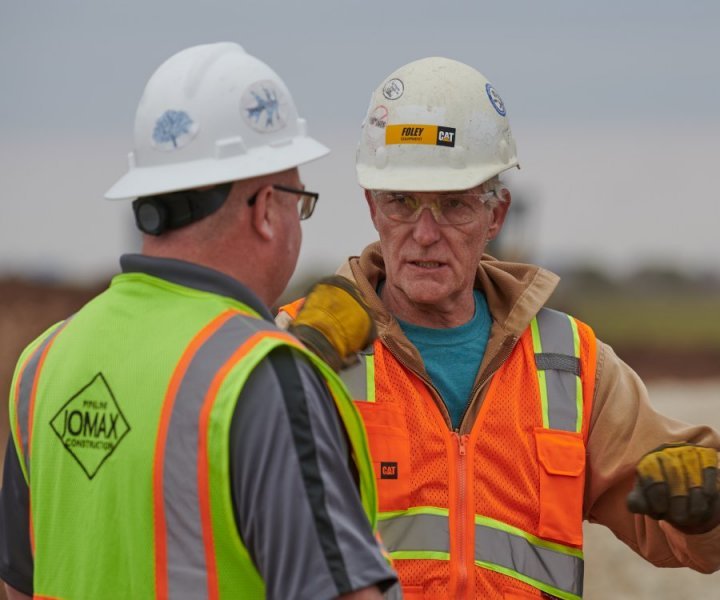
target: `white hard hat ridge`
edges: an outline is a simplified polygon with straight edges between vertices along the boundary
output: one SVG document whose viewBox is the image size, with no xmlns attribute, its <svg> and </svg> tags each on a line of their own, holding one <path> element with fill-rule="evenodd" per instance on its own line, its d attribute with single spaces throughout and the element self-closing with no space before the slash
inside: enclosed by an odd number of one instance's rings
<svg viewBox="0 0 720 600">
<path fill-rule="evenodd" d="M 163 63 L 149 79 L 137 108 L 134 132 L 134 147 L 129 156 L 129 170 L 104 196 L 109 199 L 129 199 L 249 178 L 286 170 L 328 154 L 327 148 L 307 135 L 306 123 L 298 114 L 290 93 L 282 80 L 268 65 L 248 54 L 236 43 L 224 42 L 195 46 L 178 52 Z"/>
<path fill-rule="evenodd" d="M 359 183 L 363 188 L 405 191 L 441 191 L 462 190 L 474 187 L 509 169 L 518 165 L 515 144 L 510 128 L 505 105 L 494 86 L 477 70 L 463 63 L 448 58 L 429 57 L 406 64 L 387 76 L 374 92 L 363 124 L 356 157 L 356 170 Z"/>
</svg>

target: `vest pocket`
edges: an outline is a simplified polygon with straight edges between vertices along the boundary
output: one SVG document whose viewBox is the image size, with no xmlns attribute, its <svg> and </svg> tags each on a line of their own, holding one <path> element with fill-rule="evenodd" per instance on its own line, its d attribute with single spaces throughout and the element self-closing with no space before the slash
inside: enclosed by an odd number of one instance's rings
<svg viewBox="0 0 720 600">
<path fill-rule="evenodd" d="M 394 407 L 365 402 L 355 402 L 364 422 L 368 437 L 370 452 L 376 479 L 380 512 L 406 510 L 410 505 L 410 462 L 409 439 L 403 424 L 404 418 L 403 413 Z"/>
<path fill-rule="evenodd" d="M 582 546 L 582 516 L 585 476 L 585 447 L 581 433 L 540 428 L 535 428 L 535 436 L 539 466 L 539 481 L 540 515 L 538 536 L 576 546 Z"/>
</svg>

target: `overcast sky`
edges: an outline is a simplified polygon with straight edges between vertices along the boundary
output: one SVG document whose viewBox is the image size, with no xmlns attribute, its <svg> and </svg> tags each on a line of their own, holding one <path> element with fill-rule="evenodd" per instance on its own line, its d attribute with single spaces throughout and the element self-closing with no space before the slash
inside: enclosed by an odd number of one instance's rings
<svg viewBox="0 0 720 600">
<path fill-rule="evenodd" d="M 299 266 L 301 272 L 314 264 L 331 271 L 347 254 L 355 254 L 375 236 L 354 177 L 354 147 L 371 92 L 394 68 L 422 56 L 441 55 L 467 62 L 484 73 L 504 98 L 523 168 L 507 178 L 513 192 L 529 206 L 524 219 L 508 217 L 534 260 L 550 268 L 572 261 L 585 261 L 623 272 L 649 262 L 720 273 L 720 213 L 716 180 L 720 150 L 720 4 L 716 0 L 579 3 L 575 1 L 433 2 L 422 0 L 355 1 L 133 0 L 112 3 L 95 0 L 37 1 L 5 0 L 0 5 L 0 174 L 3 195 L 0 216 L 0 274 L 21 272 L 85 279 L 114 273 L 119 253 L 137 249 L 128 204 L 102 201 L 103 192 L 125 171 L 136 106 L 148 77 L 163 60 L 186 46 L 216 41 L 234 41 L 272 66 L 287 83 L 312 135 L 331 147 L 334 153 L 302 170 L 308 188 L 322 192 L 316 215 L 304 225 L 305 243 Z"/>
</svg>

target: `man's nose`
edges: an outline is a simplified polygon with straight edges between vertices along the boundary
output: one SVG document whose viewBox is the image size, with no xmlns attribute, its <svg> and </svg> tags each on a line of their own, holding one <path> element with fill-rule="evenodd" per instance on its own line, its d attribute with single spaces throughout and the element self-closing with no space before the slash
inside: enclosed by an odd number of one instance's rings
<svg viewBox="0 0 720 600">
<path fill-rule="evenodd" d="M 440 238 L 440 227 L 437 222 L 431 206 L 422 206 L 420 214 L 413 228 L 413 237 L 418 244 L 422 245 L 430 245 L 435 242 Z"/>
</svg>

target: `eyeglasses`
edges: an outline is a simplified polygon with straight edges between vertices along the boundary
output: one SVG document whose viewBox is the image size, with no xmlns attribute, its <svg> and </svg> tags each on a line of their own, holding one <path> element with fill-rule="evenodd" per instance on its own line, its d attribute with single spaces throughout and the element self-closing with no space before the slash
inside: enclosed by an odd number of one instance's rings
<svg viewBox="0 0 720 600">
<path fill-rule="evenodd" d="M 418 221 L 423 210 L 428 207 L 438 225 L 459 225 L 471 223 L 480 216 L 482 210 L 491 197 L 496 195 L 495 191 L 485 192 L 445 192 L 437 194 L 429 202 L 425 202 L 416 196 L 406 192 L 386 191 L 380 190 L 371 193 L 376 205 L 385 216 L 394 221 L 405 223 L 414 223 Z"/>
<path fill-rule="evenodd" d="M 308 219 L 313 214 L 317 201 L 319 197 L 319 193 L 311 192 L 305 190 L 293 188 L 281 185 L 272 185 L 271 187 L 276 190 L 298 195 L 298 205 L 299 219 L 304 220 Z M 257 199 L 257 192 L 253 196 L 248 199 L 248 205 L 253 206 Z"/>
</svg>

